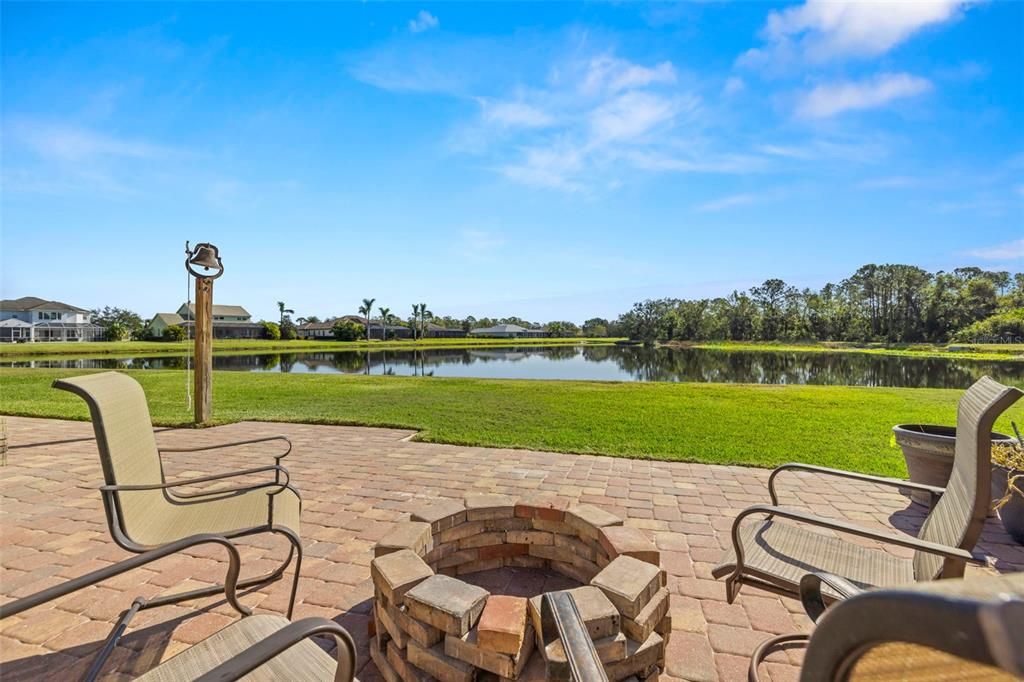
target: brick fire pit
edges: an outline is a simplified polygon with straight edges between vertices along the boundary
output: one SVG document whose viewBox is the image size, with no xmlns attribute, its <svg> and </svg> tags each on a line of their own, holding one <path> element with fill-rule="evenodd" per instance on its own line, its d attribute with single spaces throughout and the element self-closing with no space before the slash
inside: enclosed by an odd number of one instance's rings
<svg viewBox="0 0 1024 682">
<path fill-rule="evenodd" d="M 670 633 L 669 594 L 656 547 L 637 529 L 625 527 L 619 518 L 591 505 L 565 506 L 550 498 L 519 500 L 504 495 L 469 494 L 464 501 L 442 500 L 427 504 L 376 544 L 371 570 L 375 591 L 371 657 L 388 682 L 436 679 L 463 682 L 481 679 L 536 680 L 563 678 L 567 671 L 566 656 L 557 638 L 545 647 L 540 635 L 540 594 L 529 599 L 491 593 L 456 577 L 479 571 L 508 568 L 542 569 L 560 574 L 582 584 L 571 591 L 610 680 L 656 680 L 664 665 L 664 650 Z"/>
</svg>

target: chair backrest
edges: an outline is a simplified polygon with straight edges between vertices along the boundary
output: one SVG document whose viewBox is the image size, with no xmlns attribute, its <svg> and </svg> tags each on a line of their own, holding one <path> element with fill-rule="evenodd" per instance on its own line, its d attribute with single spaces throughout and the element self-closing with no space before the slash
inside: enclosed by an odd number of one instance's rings
<svg viewBox="0 0 1024 682">
<path fill-rule="evenodd" d="M 981 532 L 991 504 L 991 431 L 997 418 L 1024 394 L 1017 388 L 1004 386 L 988 377 L 982 377 L 965 392 L 958 403 L 953 470 L 945 491 L 925 521 L 918 538 L 948 546 L 972 550 Z M 933 580 L 941 575 L 944 561 L 942 557 L 918 551 L 913 560 L 914 575 L 916 580 Z"/>
<path fill-rule="evenodd" d="M 935 581 L 897 590 L 872 590 L 835 604 L 820 619 L 809 641 L 801 671 L 801 681 L 898 682 L 957 680 L 1019 680 L 1024 673 L 1024 649 L 1020 645 L 1020 634 L 1024 629 L 1024 573 Z"/>
<path fill-rule="evenodd" d="M 109 485 L 147 485 L 164 483 L 162 469 L 145 394 L 139 383 L 127 375 L 115 372 L 105 372 L 54 381 L 53 387 L 81 396 L 89 406 L 105 483 Z M 109 497 L 103 496 L 112 533 L 118 541 L 118 530 L 131 539 L 133 528 L 142 525 L 141 521 L 167 505 L 162 490 L 116 493 L 111 498 L 115 506 L 111 509 Z M 119 528 L 114 528 L 115 518 Z"/>
</svg>

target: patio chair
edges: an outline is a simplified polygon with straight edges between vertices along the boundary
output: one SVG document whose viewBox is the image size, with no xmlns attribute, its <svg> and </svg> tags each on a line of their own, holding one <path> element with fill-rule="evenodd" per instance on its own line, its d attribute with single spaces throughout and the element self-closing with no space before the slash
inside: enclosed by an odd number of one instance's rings
<svg viewBox="0 0 1024 682">
<path fill-rule="evenodd" d="M 291 443 L 282 435 L 193 448 L 157 448 L 145 395 L 140 384 L 128 376 L 113 371 L 54 381 L 53 387 L 80 395 L 89 406 L 105 483 L 100 489 L 110 532 L 116 544 L 130 552 L 145 552 L 196 534 L 215 534 L 230 539 L 265 533 L 283 535 L 290 543 L 288 554 L 281 566 L 267 574 L 238 582 L 241 589 L 258 586 L 280 579 L 295 557 L 295 570 L 286 617 L 292 616 L 302 561 L 302 545 L 298 534 L 301 500 L 298 492 L 289 484 L 289 474 L 280 461 L 291 452 Z M 164 476 L 161 452 L 198 452 L 281 440 L 287 447 L 282 454 L 273 455 L 274 464 L 237 471 L 169 482 Z M 181 487 L 271 472 L 273 480 L 185 493 Z M 152 600 L 144 609 L 220 593 L 224 586 L 212 586 Z"/>
<path fill-rule="evenodd" d="M 177 541 L 59 584 L 37 593 L 0 606 L 0 619 L 16 615 L 191 547 L 206 544 L 220 545 L 226 549 L 230 561 L 222 589 L 229 605 L 243 617 L 136 678 L 148 682 L 169 682 L 233 680 L 243 677 L 247 680 L 303 682 L 352 682 L 357 658 L 354 640 L 340 624 L 324 618 L 307 618 L 291 623 L 282 616 L 269 614 L 251 615 L 251 610 L 237 602 L 238 577 L 241 563 L 237 548 L 225 538 L 214 535 L 197 535 Z M 98 678 L 124 627 L 120 620 L 114 627 L 83 679 L 90 682 Z M 309 638 L 317 635 L 332 635 L 337 643 L 336 659 Z M 130 610 L 137 610 L 142 597 L 136 599 Z"/>
<path fill-rule="evenodd" d="M 800 587 L 810 616 L 818 622 L 811 636 L 792 635 L 773 638 L 754 651 L 747 679 L 758 682 L 758 663 L 773 649 L 788 641 L 807 640 L 800 676 L 801 682 L 860 681 L 939 682 L 943 680 L 1020 680 L 1024 675 L 1024 649 L 1019 641 L 1024 628 L 1024 573 L 966 579 L 940 580 L 897 588 L 861 591 L 837 577 L 824 574 L 807 574 Z M 832 584 L 848 591 L 848 597 L 822 613 L 822 584 Z"/>
<path fill-rule="evenodd" d="M 991 431 L 996 418 L 1023 395 L 1019 389 L 1002 385 L 985 376 L 969 388 L 959 400 L 953 471 L 946 489 L 906 481 L 796 463 L 781 465 L 770 474 L 768 485 L 772 505 L 751 505 L 738 514 L 731 528 L 732 547 L 711 574 L 718 579 L 726 575 L 726 598 L 731 604 L 745 582 L 776 592 L 795 593 L 803 575 L 817 571 L 835 574 L 860 587 L 884 587 L 912 582 L 962 576 L 967 562 L 984 563 L 971 553 L 983 526 L 990 505 Z M 775 487 L 775 479 L 784 471 L 802 471 L 931 493 L 933 505 L 917 537 L 886 533 L 781 507 Z M 866 547 L 838 536 L 817 532 L 783 519 L 915 550 L 911 560 L 877 549 Z M 826 585 L 826 596 L 833 599 L 841 596 Z"/>
</svg>

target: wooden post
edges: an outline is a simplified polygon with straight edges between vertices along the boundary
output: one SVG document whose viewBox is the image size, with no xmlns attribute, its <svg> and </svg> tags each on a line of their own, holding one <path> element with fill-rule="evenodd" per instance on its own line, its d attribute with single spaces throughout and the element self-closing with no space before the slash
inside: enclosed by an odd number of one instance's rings
<svg viewBox="0 0 1024 682">
<path fill-rule="evenodd" d="M 194 325 L 195 333 L 194 405 L 194 420 L 198 425 L 211 419 L 212 405 L 212 315 L 213 279 L 196 276 Z"/>
</svg>

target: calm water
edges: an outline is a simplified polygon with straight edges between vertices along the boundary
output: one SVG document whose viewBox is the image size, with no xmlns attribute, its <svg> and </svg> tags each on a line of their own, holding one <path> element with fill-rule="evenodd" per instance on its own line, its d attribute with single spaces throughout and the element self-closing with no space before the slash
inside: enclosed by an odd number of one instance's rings
<svg viewBox="0 0 1024 682">
<path fill-rule="evenodd" d="M 255 372 L 330 373 L 419 376 L 620 381 L 653 381 L 780 384 L 818 384 L 907 387 L 965 388 L 984 374 L 1006 383 L 1024 386 L 1024 362 L 923 358 L 846 353 L 701 350 L 612 346 L 546 347 L 519 346 L 503 348 L 471 349 L 443 349 L 419 351 L 331 352 L 251 355 L 220 355 L 213 358 L 214 369 Z M 13 366 L 96 368 L 169 369 L 185 367 L 183 357 L 146 357 L 114 359 L 45 360 L 4 364 Z"/>
</svg>

